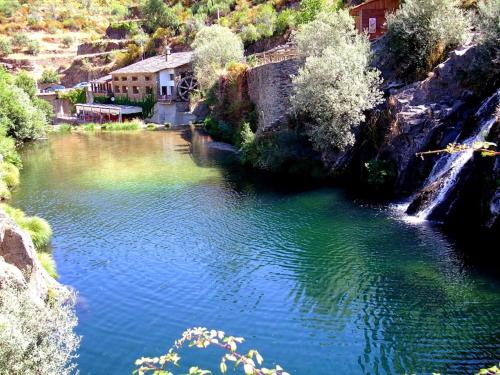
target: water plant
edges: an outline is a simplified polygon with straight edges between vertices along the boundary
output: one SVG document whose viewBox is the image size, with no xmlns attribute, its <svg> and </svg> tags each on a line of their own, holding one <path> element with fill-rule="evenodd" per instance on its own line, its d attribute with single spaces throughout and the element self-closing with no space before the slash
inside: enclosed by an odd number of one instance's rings
<svg viewBox="0 0 500 375">
<path fill-rule="evenodd" d="M 68 133 L 72 132 L 72 126 L 69 124 L 63 123 L 65 124 L 60 124 L 57 130 L 60 133 Z"/>
<path fill-rule="evenodd" d="M 197 327 L 186 330 L 167 353 L 161 356 L 152 358 L 143 357 L 135 361 L 135 365 L 139 367 L 133 372 L 142 375 L 150 373 L 156 375 L 173 375 L 173 373 L 167 370 L 168 365 L 178 366 L 179 362 L 181 358 L 176 351 L 180 349 L 186 344 L 190 347 L 195 347 L 203 349 L 212 346 L 219 348 L 226 352 L 221 358 L 219 367 L 222 374 L 227 373 L 228 363 L 233 363 L 235 369 L 241 366 L 246 375 L 290 375 L 278 365 L 274 368 L 269 368 L 260 367 L 264 360 L 260 353 L 254 349 L 249 350 L 245 355 L 238 352 L 238 345 L 244 342 L 244 338 L 240 337 L 228 336 L 223 331 L 217 330 L 209 330 L 203 327 Z M 194 366 L 189 369 L 189 375 L 205 375 L 212 373 Z"/>
<path fill-rule="evenodd" d="M 139 120 L 134 120 L 130 121 L 121 123 L 105 123 L 101 124 L 101 130 L 106 131 L 129 131 L 138 130 L 142 128 L 143 124 L 143 122 Z"/>
</svg>

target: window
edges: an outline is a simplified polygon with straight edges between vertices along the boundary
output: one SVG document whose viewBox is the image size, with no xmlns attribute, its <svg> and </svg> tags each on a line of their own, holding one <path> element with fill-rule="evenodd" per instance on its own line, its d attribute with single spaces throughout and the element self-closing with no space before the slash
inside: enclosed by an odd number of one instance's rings
<svg viewBox="0 0 500 375">
<path fill-rule="evenodd" d="M 127 93 L 128 89 L 127 86 L 122 86 L 122 91 L 123 93 Z"/>
<path fill-rule="evenodd" d="M 135 76 L 133 76 L 132 79 L 132 81 L 137 81 L 138 78 Z"/>
<path fill-rule="evenodd" d="M 145 80 L 148 81 L 150 81 L 151 77 L 149 76 L 145 76 Z"/>
<path fill-rule="evenodd" d="M 151 86 L 147 86 L 146 89 L 146 94 L 147 94 L 149 95 L 153 93 L 153 90 Z"/>
<path fill-rule="evenodd" d="M 121 92 L 120 91 L 120 90 L 119 86 L 115 85 L 117 86 L 114 86 L 114 91 L 117 93 Z"/>
<path fill-rule="evenodd" d="M 115 76 L 113 78 L 114 81 L 118 81 L 119 79 L 119 77 Z"/>
<path fill-rule="evenodd" d="M 127 81 L 127 77 L 126 76 L 122 76 L 121 79 L 123 81 Z"/>
<path fill-rule="evenodd" d="M 134 94 L 138 94 L 139 92 L 138 87 L 137 86 L 133 86 L 133 90 L 132 90 Z"/>
<path fill-rule="evenodd" d="M 169 76 L 171 81 L 174 81 L 175 77 L 174 78 L 174 74 L 170 73 L 172 74 L 169 74 Z"/>
</svg>

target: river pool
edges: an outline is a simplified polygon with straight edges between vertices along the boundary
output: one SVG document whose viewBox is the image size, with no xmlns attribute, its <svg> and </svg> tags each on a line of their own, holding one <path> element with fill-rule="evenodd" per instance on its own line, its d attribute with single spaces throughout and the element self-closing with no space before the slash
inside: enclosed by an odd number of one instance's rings
<svg viewBox="0 0 500 375">
<path fill-rule="evenodd" d="M 22 187 L 14 194 L 13 205 L 49 220 L 54 232 L 52 246 L 61 282 L 78 290 L 78 334 L 83 335 L 78 362 L 81 374 L 131 374 L 135 358 L 163 354 L 184 329 L 194 326 L 216 328 L 247 339 L 243 348 L 257 348 L 270 366 L 278 363 L 292 374 L 318 374 L 468 373 L 500 361 L 500 280 L 473 263 L 440 231 L 425 224 L 411 225 L 395 217 L 390 211 L 357 203 L 338 188 L 299 186 L 295 180 L 273 179 L 241 170 L 231 152 L 213 147 L 207 137 L 187 131 L 53 135 L 46 141 L 28 145 L 23 151 Z M 181 353 L 182 363 L 217 370 L 219 354 L 216 350 L 185 349 Z"/>
</svg>

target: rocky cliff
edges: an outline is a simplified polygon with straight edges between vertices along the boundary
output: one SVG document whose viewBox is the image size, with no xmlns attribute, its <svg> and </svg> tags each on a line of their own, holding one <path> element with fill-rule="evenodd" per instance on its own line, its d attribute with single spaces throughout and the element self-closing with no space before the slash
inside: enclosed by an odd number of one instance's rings
<svg viewBox="0 0 500 375">
<path fill-rule="evenodd" d="M 50 289 L 59 289 L 61 286 L 44 270 L 37 257 L 34 246 L 29 235 L 18 227 L 4 212 L 0 211 L 0 287 L 5 281 L 10 281 L 27 288 L 35 301 L 45 301 Z"/>
<path fill-rule="evenodd" d="M 448 154 L 431 156 L 421 159 L 416 154 L 423 151 L 442 149 L 452 142 L 470 144 L 478 140 L 499 141 L 498 118 L 497 110 L 500 94 L 474 82 L 472 67 L 478 54 L 476 45 L 468 44 L 451 52 L 446 61 L 436 67 L 424 80 L 408 84 L 393 82 L 390 74 L 386 76 L 385 87 L 386 101 L 366 115 L 368 120 L 356 131 L 356 144 L 348 150 L 321 155 L 324 164 L 332 174 L 343 179 L 354 186 L 365 187 L 370 173 L 366 165 L 371 162 L 381 170 L 375 172 L 384 177 L 383 190 L 385 198 L 405 198 L 413 201 L 407 213 L 442 222 L 461 221 L 491 228 L 498 227 L 500 204 L 500 193 L 498 187 L 500 162 L 493 157 L 483 157 L 471 151 L 467 154 L 460 154 L 460 163 L 447 158 Z M 292 89 L 290 75 L 296 74 L 300 60 L 292 59 L 258 66 L 247 72 L 249 96 L 255 105 L 258 116 L 258 134 L 274 134 L 290 128 L 300 129 L 304 125 L 290 113 L 290 97 Z M 442 175 L 439 181 L 431 181 L 438 170 Z M 372 191 L 371 185 L 365 191 Z"/>
</svg>

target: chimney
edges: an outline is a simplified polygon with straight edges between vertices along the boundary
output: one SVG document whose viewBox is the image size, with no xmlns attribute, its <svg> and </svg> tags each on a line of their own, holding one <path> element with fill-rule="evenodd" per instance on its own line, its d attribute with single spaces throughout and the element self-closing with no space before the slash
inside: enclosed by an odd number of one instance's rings
<svg viewBox="0 0 500 375">
<path fill-rule="evenodd" d="M 166 61 L 169 61 L 169 58 L 171 54 L 171 50 L 170 46 L 167 46 L 165 50 L 165 57 Z"/>
</svg>

